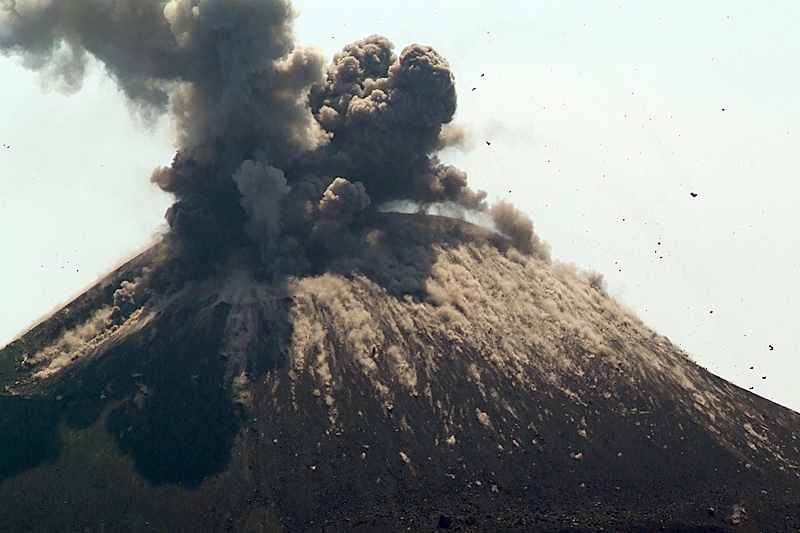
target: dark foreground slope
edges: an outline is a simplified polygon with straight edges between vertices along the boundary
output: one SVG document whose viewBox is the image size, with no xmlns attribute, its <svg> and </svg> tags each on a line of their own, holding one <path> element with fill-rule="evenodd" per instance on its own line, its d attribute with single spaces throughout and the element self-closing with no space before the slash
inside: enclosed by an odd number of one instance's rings
<svg viewBox="0 0 800 533">
<path fill-rule="evenodd" d="M 144 305 L 113 309 L 113 291 L 161 259 L 157 248 L 127 264 L 89 292 L 0 352 L 0 378 L 6 394 L 0 397 L 0 529 L 16 531 L 532 531 L 800 531 L 800 415 L 747 392 L 699 368 L 665 338 L 654 333 L 605 295 L 588 275 L 523 255 L 496 235 L 451 219 L 385 214 L 366 235 L 359 252 L 317 276 L 266 284 L 237 269 L 148 297 Z"/>
</svg>

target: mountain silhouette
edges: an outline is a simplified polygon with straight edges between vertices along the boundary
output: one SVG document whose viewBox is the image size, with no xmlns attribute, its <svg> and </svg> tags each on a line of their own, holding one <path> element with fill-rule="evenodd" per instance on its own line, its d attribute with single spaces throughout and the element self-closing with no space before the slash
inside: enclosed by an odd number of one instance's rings
<svg viewBox="0 0 800 533">
<path fill-rule="evenodd" d="M 521 251 L 506 237 L 456 219 L 417 214 L 375 213 L 350 252 L 331 259 L 319 272 L 275 279 L 236 263 L 196 278 L 164 275 L 139 290 L 142 278 L 169 262 L 166 244 L 156 244 L 0 351 L 0 525 L 14 531 L 800 531 L 800 415 L 712 375 L 610 298 L 603 290 L 601 276 Z"/>
</svg>

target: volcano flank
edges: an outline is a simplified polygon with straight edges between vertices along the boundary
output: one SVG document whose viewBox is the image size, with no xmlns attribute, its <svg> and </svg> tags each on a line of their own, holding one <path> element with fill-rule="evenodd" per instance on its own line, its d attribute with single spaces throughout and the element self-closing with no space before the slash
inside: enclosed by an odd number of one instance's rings
<svg viewBox="0 0 800 533">
<path fill-rule="evenodd" d="M 797 531 L 800 415 L 747 392 L 707 372 L 605 295 L 594 276 L 520 252 L 503 236 L 454 219 L 412 214 L 375 214 L 354 253 L 330 265 L 325 273 L 263 283 L 242 270 L 194 281 L 121 311 L 113 309 L 113 293 L 162 261 L 163 242 L 134 259 L 0 352 L 5 395 L 1 397 L 0 522 L 13 531 L 77 530 L 338 531 L 600 531 Z"/>
<path fill-rule="evenodd" d="M 167 113 L 175 126 L 176 152 L 171 164 L 153 170 L 150 181 L 174 197 L 164 237 L 0 351 L 0 527 L 10 531 L 675 531 L 800 531 L 800 415 L 740 389 L 706 371 L 606 295 L 601 275 L 551 261 L 529 218 L 507 203 L 488 204 L 486 192 L 471 190 L 464 171 L 439 161 L 440 151 L 465 141 L 466 131 L 453 123 L 457 100 L 455 78 L 447 61 L 430 45 L 411 44 L 395 54 L 393 42 L 376 34 L 346 46 L 327 63 L 318 50 L 294 44 L 294 9 L 288 0 L 17 0 L 0 3 L 0 48 L 66 92 L 78 90 L 91 58 L 97 59 L 145 124 Z"/>
</svg>

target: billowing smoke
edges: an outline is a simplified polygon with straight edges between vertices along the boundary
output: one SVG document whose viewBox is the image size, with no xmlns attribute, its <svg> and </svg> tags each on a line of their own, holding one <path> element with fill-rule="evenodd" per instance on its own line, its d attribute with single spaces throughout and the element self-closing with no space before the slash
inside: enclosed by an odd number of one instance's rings
<svg viewBox="0 0 800 533">
<path fill-rule="evenodd" d="M 321 52 L 295 44 L 292 24 L 295 12 L 289 0 L 0 0 L 0 49 L 6 54 L 15 54 L 62 91 L 78 90 L 90 56 L 98 58 L 138 112 L 147 119 L 169 111 L 178 131 L 178 149 L 171 166 L 155 169 L 150 180 L 177 198 L 165 216 L 171 229 L 169 237 L 184 268 L 208 269 L 237 255 L 256 262 L 263 273 L 318 270 L 327 257 L 346 251 L 375 205 L 403 199 L 423 204 L 447 202 L 486 211 L 485 193 L 470 190 L 465 172 L 440 163 L 434 153 L 461 137 L 442 127 L 451 122 L 456 109 L 455 79 L 446 60 L 431 47 L 411 44 L 396 56 L 392 42 L 374 35 L 345 47 L 326 69 Z M 510 208 L 491 209 L 501 231 L 507 231 L 522 252 L 532 252 L 536 246 L 529 221 Z"/>
<path fill-rule="evenodd" d="M 440 165 L 428 155 L 443 145 L 442 126 L 451 121 L 456 109 L 456 94 L 454 78 L 446 60 L 430 47 L 417 45 L 408 46 L 397 58 L 392 52 L 393 44 L 382 36 L 373 36 L 347 46 L 333 58 L 324 84 L 313 86 L 311 104 L 315 117 L 325 130 L 333 134 L 330 144 L 325 148 L 327 163 L 334 172 L 361 181 L 376 202 L 399 199 L 409 199 L 425 202 L 457 201 L 477 208 L 483 197 L 467 189 L 465 173 L 453 167 Z"/>
</svg>

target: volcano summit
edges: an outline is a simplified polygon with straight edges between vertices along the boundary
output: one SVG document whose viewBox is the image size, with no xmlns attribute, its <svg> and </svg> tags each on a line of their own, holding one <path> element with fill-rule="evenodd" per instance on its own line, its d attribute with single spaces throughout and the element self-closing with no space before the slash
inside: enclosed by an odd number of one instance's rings
<svg viewBox="0 0 800 533">
<path fill-rule="evenodd" d="M 151 180 L 175 196 L 166 237 L 0 351 L 0 524 L 13 531 L 432 531 L 800 531 L 800 415 L 733 386 L 704 370 L 604 294 L 601 275 L 552 263 L 530 220 L 506 202 L 488 206 L 484 193 L 469 189 L 465 172 L 439 162 L 436 152 L 461 140 L 463 132 L 450 125 L 456 106 L 455 80 L 446 60 L 429 46 L 409 45 L 398 56 L 389 40 L 374 35 L 344 48 L 326 69 L 318 51 L 293 45 L 293 7 L 283 0 L 18 1 L 0 6 L 0 47 L 67 87 L 78 89 L 88 54 L 100 60 L 144 119 L 168 111 L 177 125 L 179 146 L 171 166 L 154 170 Z M 423 214 L 434 203 L 454 213 L 472 212 L 490 230 L 452 218 Z M 416 213 L 388 212 L 399 204 L 419 206 Z"/>
</svg>

